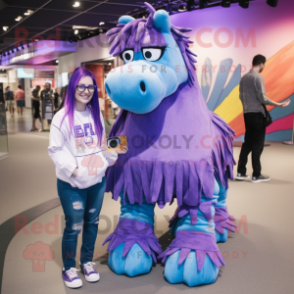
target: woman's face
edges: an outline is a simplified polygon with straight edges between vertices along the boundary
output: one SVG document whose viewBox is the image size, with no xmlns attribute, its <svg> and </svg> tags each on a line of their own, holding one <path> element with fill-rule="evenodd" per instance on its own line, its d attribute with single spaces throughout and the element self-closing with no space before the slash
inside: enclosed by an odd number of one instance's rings
<svg viewBox="0 0 294 294">
<path fill-rule="evenodd" d="M 77 89 L 83 88 L 81 87 L 77 87 L 75 91 L 75 97 L 76 101 L 77 101 L 84 104 L 88 104 L 92 98 L 94 93 L 95 92 L 90 93 L 88 89 L 86 89 L 82 92 Z M 93 81 L 91 77 L 87 76 L 85 77 L 83 77 L 79 80 L 78 85 L 89 86 L 89 85 L 93 85 Z"/>
</svg>

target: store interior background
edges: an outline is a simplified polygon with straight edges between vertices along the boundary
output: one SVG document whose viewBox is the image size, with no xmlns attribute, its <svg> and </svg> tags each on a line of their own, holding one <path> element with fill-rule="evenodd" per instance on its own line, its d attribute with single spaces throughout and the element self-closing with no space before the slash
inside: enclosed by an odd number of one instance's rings
<svg viewBox="0 0 294 294">
<path fill-rule="evenodd" d="M 227 9 L 220 7 L 215 7 L 207 9 L 172 15 L 171 19 L 173 24 L 180 27 L 188 27 L 193 29 L 188 35 L 194 43 L 190 48 L 197 56 L 197 76 L 209 109 L 221 116 L 236 132 L 236 141 L 243 141 L 245 130 L 242 112 L 242 105 L 239 99 L 239 84 L 241 77 L 250 70 L 253 56 L 261 54 L 267 57 L 267 61 L 265 69 L 262 73 L 265 83 L 267 96 L 277 102 L 289 99 L 293 102 L 286 108 L 277 108 L 269 107 L 274 122 L 267 130 L 266 141 L 284 141 L 291 140 L 292 134 L 294 111 L 294 37 L 293 33 L 294 21 L 293 13 L 294 9 L 294 1 L 281 0 L 276 8 L 268 6 L 264 0 L 258 0 L 251 3 L 248 9 L 244 9 L 236 4 Z M 121 59 L 109 57 L 109 49 L 104 36 L 99 36 L 77 43 L 76 52 L 59 58 L 59 75 L 86 62 L 93 60 L 113 60 L 113 67 L 119 66 Z"/>
<path fill-rule="evenodd" d="M 197 76 L 209 109 L 221 116 L 236 132 L 236 141 L 242 142 L 245 131 L 241 103 L 239 99 L 239 83 L 242 75 L 250 70 L 253 55 L 260 54 L 267 56 L 266 69 L 261 73 L 264 78 L 267 94 L 270 99 L 279 102 L 290 98 L 292 102 L 288 108 L 270 108 L 274 122 L 267 130 L 266 141 L 282 141 L 291 140 L 292 134 L 294 111 L 294 38 L 293 34 L 294 20 L 293 16 L 294 6 L 294 1 L 280 0 L 276 8 L 268 6 L 264 0 L 251 1 L 248 9 L 243 9 L 237 4 L 232 4 L 230 8 L 216 7 L 171 15 L 172 23 L 177 26 L 188 27 L 193 30 L 188 34 L 194 43 L 190 48 L 197 56 Z M 60 103 L 73 70 L 77 67 L 84 66 L 94 72 L 98 86 L 100 106 L 105 118 L 105 123 L 108 133 L 120 109 L 108 98 L 104 86 L 104 79 L 110 70 L 122 64 L 120 57 L 110 57 L 106 34 L 102 34 L 90 38 L 72 43 L 66 41 L 42 40 L 32 43 L 30 47 L 26 47 L 21 51 L 2 58 L 0 69 L 0 93 L 8 84 L 14 92 L 18 85 L 23 85 L 26 94 L 25 107 L 31 109 L 31 92 L 38 83 L 42 87 L 48 81 L 52 84 L 52 88 L 60 88 Z M 4 155 L 7 151 L 7 138 L 1 138 L 0 151 Z M 4 119 L 2 119 L 2 129 L 4 129 Z"/>
</svg>

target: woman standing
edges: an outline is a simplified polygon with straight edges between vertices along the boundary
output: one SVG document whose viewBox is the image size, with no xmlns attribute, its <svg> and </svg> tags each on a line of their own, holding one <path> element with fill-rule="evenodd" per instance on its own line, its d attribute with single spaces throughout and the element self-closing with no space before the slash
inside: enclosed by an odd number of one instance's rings
<svg viewBox="0 0 294 294">
<path fill-rule="evenodd" d="M 31 131 L 38 131 L 37 127 L 36 126 L 36 119 L 39 119 L 41 124 L 40 107 L 40 98 L 39 94 L 41 87 L 38 85 L 32 92 L 32 97 L 31 95 L 32 102 L 33 120 L 32 127 Z"/>
<path fill-rule="evenodd" d="M 63 108 L 57 112 L 52 121 L 50 132 L 50 138 L 49 155 L 56 166 L 58 192 L 65 215 L 66 224 L 62 241 L 62 255 L 64 267 L 62 271 L 63 280 L 68 287 L 75 288 L 82 286 L 82 282 L 78 275 L 75 266 L 75 260 L 78 235 L 83 228 L 83 235 L 80 262 L 80 266 L 86 280 L 90 282 L 95 282 L 99 280 L 99 275 L 93 267 L 94 263 L 92 261 L 99 220 L 99 216 L 103 200 L 105 188 L 105 173 L 108 167 L 114 164 L 117 159 L 117 154 L 123 154 L 127 152 L 127 146 L 121 151 L 107 152 L 105 131 L 103 117 L 99 108 L 97 87 L 94 75 L 87 69 L 80 67 L 75 70 L 70 80 Z"/>
</svg>

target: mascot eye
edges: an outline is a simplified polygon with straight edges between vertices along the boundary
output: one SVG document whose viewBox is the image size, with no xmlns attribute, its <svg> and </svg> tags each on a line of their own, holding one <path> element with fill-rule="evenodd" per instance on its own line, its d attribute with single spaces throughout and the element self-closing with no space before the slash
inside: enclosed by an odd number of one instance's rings
<svg viewBox="0 0 294 294">
<path fill-rule="evenodd" d="M 142 51 L 144 59 L 150 61 L 155 61 L 159 60 L 162 56 L 164 51 L 164 48 L 143 48 Z"/>
<path fill-rule="evenodd" d="M 128 63 L 132 61 L 134 57 L 134 51 L 132 50 L 125 50 L 125 51 L 121 53 L 121 57 L 125 63 Z"/>
</svg>

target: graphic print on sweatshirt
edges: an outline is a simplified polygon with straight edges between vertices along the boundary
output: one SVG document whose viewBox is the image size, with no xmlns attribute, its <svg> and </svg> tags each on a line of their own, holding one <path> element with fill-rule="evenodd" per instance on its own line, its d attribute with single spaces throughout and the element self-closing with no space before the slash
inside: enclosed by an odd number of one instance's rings
<svg viewBox="0 0 294 294">
<path fill-rule="evenodd" d="M 83 159 L 81 163 L 82 165 L 83 166 L 88 168 L 88 175 L 97 175 L 97 170 L 98 168 L 102 168 L 104 165 L 104 164 L 100 156 L 99 155 L 91 154 L 93 155 L 85 156 Z"/>
<path fill-rule="evenodd" d="M 93 127 L 91 123 L 83 123 L 85 124 L 74 125 L 75 147 L 75 153 L 76 157 L 83 157 L 81 164 L 84 168 L 85 166 L 88 170 L 88 175 L 94 175 L 94 176 L 98 174 L 98 169 L 104 167 L 104 163 L 99 153 L 106 149 L 106 135 L 104 135 L 101 146 L 99 146 L 97 136 L 93 131 Z"/>
</svg>

